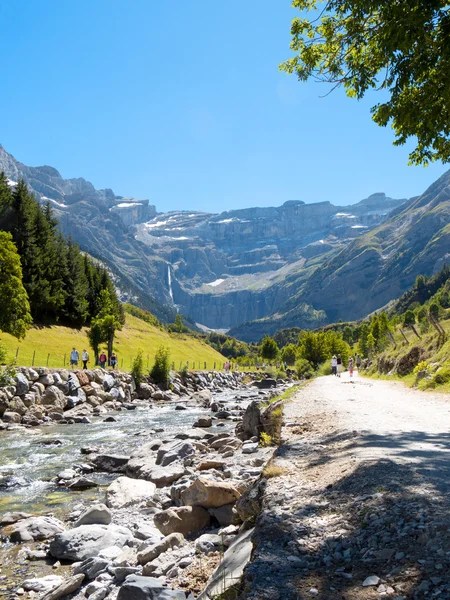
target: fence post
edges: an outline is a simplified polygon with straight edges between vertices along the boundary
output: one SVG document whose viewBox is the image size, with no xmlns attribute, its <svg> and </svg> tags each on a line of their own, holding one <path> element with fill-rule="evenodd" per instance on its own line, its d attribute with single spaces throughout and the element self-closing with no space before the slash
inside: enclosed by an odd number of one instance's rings
<svg viewBox="0 0 450 600">
<path fill-rule="evenodd" d="M 187 368 L 189 368 L 189 361 L 186 361 Z"/>
<path fill-rule="evenodd" d="M 182 368 L 182 361 L 180 361 L 180 371 Z"/>
<path fill-rule="evenodd" d="M 18 355 L 19 353 L 19 346 L 16 351 L 16 357 L 15 355 L 16 361 L 17 362 Z"/>
<path fill-rule="evenodd" d="M 64 354 L 64 368 L 66 365 L 66 354 Z"/>
<path fill-rule="evenodd" d="M 34 367 L 35 358 L 35 354 L 36 352 L 34 349 L 33 354 L 32 363 L 32 367 Z"/>
<path fill-rule="evenodd" d="M 123 357 L 121 360 L 121 369 L 123 369 Z"/>
<path fill-rule="evenodd" d="M 206 371 L 207 366 L 206 361 L 204 363 L 204 368 Z"/>
<path fill-rule="evenodd" d="M 147 354 L 147 370 L 149 367 L 149 354 Z"/>
<path fill-rule="evenodd" d="M 47 361 L 46 365 L 48 368 L 49 362 L 50 353 L 48 353 L 47 357 Z"/>
<path fill-rule="evenodd" d="M 214 370 L 216 370 L 216 362 L 214 362 Z"/>
</svg>

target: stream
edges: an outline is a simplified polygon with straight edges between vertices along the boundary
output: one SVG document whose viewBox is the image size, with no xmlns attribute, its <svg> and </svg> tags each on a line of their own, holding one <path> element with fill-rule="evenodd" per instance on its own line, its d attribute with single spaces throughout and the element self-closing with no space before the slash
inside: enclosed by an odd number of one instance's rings
<svg viewBox="0 0 450 600">
<path fill-rule="evenodd" d="M 176 403 L 139 406 L 135 410 L 114 412 L 91 418 L 92 423 L 64 424 L 52 423 L 48 426 L 0 432 L 0 514 L 12 511 L 23 511 L 38 515 L 50 513 L 63 521 L 77 503 L 90 500 L 103 501 L 106 487 L 117 477 L 117 473 L 92 473 L 86 476 L 97 483 L 100 487 L 76 492 L 56 485 L 57 474 L 75 464 L 86 463 L 86 458 L 80 451 L 83 446 L 98 446 L 101 453 L 130 455 L 134 449 L 153 438 L 172 438 L 178 433 L 191 427 L 200 416 L 211 414 L 209 410 L 198 407 L 190 407 L 183 410 L 175 410 Z M 30 570 L 34 573 L 45 571 L 45 566 L 21 560 L 20 555 L 21 546 L 0 541 L 0 597 L 9 597 L 19 581 L 16 576 L 24 577 Z M 244 407 L 258 394 L 253 388 L 214 393 L 214 400 Z M 214 421 L 210 432 L 225 431 L 236 426 L 233 420 Z M 108 416 L 115 416 L 116 422 L 104 421 Z"/>
</svg>

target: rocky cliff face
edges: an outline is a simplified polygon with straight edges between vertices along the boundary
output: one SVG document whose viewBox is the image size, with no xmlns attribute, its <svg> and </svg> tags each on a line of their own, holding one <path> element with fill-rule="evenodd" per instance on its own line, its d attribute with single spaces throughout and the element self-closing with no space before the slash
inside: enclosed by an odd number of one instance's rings
<svg viewBox="0 0 450 600">
<path fill-rule="evenodd" d="M 59 220 L 61 229 L 72 236 L 84 250 L 107 263 L 120 278 L 120 285 L 146 307 L 163 319 L 172 319 L 177 309 L 197 322 L 215 329 L 233 329 L 234 333 L 247 339 L 256 339 L 283 326 L 312 327 L 333 320 L 358 318 L 379 307 L 408 288 L 419 272 L 429 273 L 441 266 L 448 256 L 449 226 L 449 175 L 443 177 L 422 196 L 409 201 L 392 199 L 379 192 L 353 206 L 339 207 L 328 202 L 309 204 L 296 200 L 289 201 L 278 207 L 252 208 L 224 212 L 219 214 L 183 211 L 160 213 L 148 201 L 116 196 L 112 190 L 96 190 L 92 184 L 81 178 L 65 180 L 53 167 L 28 167 L 17 161 L 0 146 L 0 169 L 6 172 L 12 186 L 22 177 L 42 202 L 50 202 Z"/>
<path fill-rule="evenodd" d="M 295 285 L 297 292 L 279 309 L 278 314 L 266 319 L 263 323 L 268 334 L 282 327 L 292 326 L 301 320 L 298 307 L 307 304 L 325 315 L 326 322 L 358 319 L 381 307 L 407 290 L 414 282 L 417 275 L 422 273 L 430 275 L 438 271 L 450 258 L 450 171 L 445 174 L 422 195 L 404 206 L 396 209 L 386 222 L 343 247 L 340 252 L 328 256 L 307 280 Z M 261 330 L 262 323 L 258 321 L 234 328 L 231 333 L 244 339 L 256 339 Z"/>
<path fill-rule="evenodd" d="M 170 308 L 171 300 L 166 287 L 159 284 L 166 271 L 156 256 L 134 239 L 130 226 L 153 217 L 156 212 L 155 207 L 150 205 L 148 200 L 137 201 L 131 198 L 125 199 L 114 194 L 112 190 L 96 190 L 91 183 L 81 178 L 65 180 L 57 170 L 49 166 L 29 167 L 19 162 L 0 145 L 0 172 L 4 172 L 9 179 L 9 183 L 13 187 L 19 179 L 24 179 L 30 189 L 42 203 L 49 202 L 59 222 L 61 230 L 75 240 L 81 248 L 100 260 L 104 261 L 119 278 L 119 286 L 126 298 L 135 299 L 162 319 L 172 319 L 175 313 L 174 309 Z"/>
</svg>

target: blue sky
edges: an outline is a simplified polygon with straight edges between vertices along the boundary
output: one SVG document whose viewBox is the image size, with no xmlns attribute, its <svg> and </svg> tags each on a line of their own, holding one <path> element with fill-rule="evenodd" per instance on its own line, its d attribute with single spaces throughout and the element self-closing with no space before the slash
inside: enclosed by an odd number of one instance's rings
<svg viewBox="0 0 450 600">
<path fill-rule="evenodd" d="M 56 167 L 64 177 L 85 177 L 98 188 L 110 187 L 118 194 L 151 199 L 159 210 L 194 209 L 216 212 L 239 207 L 278 205 L 291 198 L 312 202 L 328 200 L 336 204 L 350 204 L 381 190 L 398 199 L 419 194 L 448 168 L 437 163 L 427 168 L 406 166 L 410 147 L 394 148 L 392 130 L 378 128 L 370 119 L 370 107 L 379 99 L 375 95 L 361 102 L 349 100 L 341 89 L 325 98 L 319 98 L 326 90 L 320 84 L 302 83 L 278 71 L 278 64 L 290 55 L 290 21 L 296 14 L 288 0 L 186 0 L 0 0 L 2 74 L 0 101 L 0 143 L 19 160 L 31 166 L 46 164 Z"/>
</svg>

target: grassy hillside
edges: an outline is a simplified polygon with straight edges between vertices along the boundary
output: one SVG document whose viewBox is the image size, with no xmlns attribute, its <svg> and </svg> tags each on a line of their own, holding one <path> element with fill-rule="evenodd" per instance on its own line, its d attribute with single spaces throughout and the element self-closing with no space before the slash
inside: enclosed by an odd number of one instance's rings
<svg viewBox="0 0 450 600">
<path fill-rule="evenodd" d="M 180 369 L 180 362 L 189 361 L 189 367 L 195 362 L 195 368 L 199 368 L 199 360 L 203 369 L 205 361 L 208 369 L 213 369 L 215 362 L 218 369 L 224 363 L 224 357 L 212 348 L 201 341 L 192 337 L 182 334 L 169 333 L 127 313 L 126 323 L 122 331 L 118 332 L 114 348 L 118 356 L 120 367 L 124 370 L 129 370 L 133 358 L 139 349 L 143 350 L 145 361 L 145 365 L 151 367 L 156 349 L 162 345 L 169 347 L 171 352 L 170 359 L 175 362 L 176 369 Z M 88 346 L 85 328 L 78 330 L 60 326 L 54 326 L 43 328 L 34 328 L 29 331 L 25 339 L 20 342 L 8 334 L 0 333 L 0 340 L 7 348 L 11 359 L 17 355 L 17 363 L 24 366 L 32 366 L 34 354 L 34 366 L 46 366 L 55 367 L 64 367 L 64 358 L 67 367 L 70 350 L 75 346 L 80 353 L 86 347 L 92 357 L 93 353 Z M 94 366 L 91 360 L 90 366 Z"/>
</svg>

